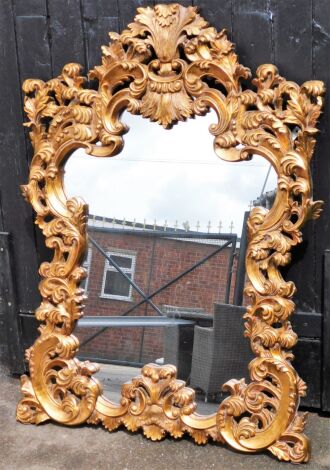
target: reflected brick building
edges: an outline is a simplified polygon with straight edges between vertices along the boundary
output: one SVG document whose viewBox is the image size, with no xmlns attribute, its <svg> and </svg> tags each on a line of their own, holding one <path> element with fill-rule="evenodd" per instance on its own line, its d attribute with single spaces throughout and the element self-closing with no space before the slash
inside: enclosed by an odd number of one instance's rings
<svg viewBox="0 0 330 470">
<path fill-rule="evenodd" d="M 138 286 L 147 294 L 152 293 L 216 251 L 208 260 L 153 297 L 152 301 L 161 309 L 167 305 L 200 309 L 212 315 L 214 302 L 225 303 L 231 256 L 231 246 L 218 251 L 225 241 L 217 239 L 200 238 L 167 238 L 163 227 L 125 223 L 94 217 L 89 219 L 88 233 Z M 143 298 L 91 243 L 85 263 L 88 273 L 85 285 L 88 297 L 84 312 L 85 316 L 121 316 Z M 80 349 L 81 355 L 112 360 L 122 360 L 136 362 L 154 361 L 163 356 L 163 328 L 110 328 Z M 152 307 L 145 303 L 132 311 L 129 315 L 151 316 L 157 314 Z M 77 329 L 76 332 L 81 341 L 97 330 L 91 329 Z M 150 231 L 158 232 L 163 231 L 162 236 L 150 236 Z M 233 278 L 235 278 L 236 257 L 233 259 Z M 231 301 L 233 294 L 233 281 L 229 293 Z M 185 233 L 184 229 L 176 232 Z"/>
</svg>

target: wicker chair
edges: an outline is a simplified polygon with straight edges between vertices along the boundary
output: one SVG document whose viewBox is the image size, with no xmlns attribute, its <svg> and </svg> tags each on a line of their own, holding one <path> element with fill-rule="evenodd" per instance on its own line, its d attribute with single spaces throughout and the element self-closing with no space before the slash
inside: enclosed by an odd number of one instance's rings
<svg viewBox="0 0 330 470">
<path fill-rule="evenodd" d="M 186 326 L 182 325 L 170 326 L 164 329 L 164 360 L 165 364 L 174 364 L 177 368 L 177 377 L 182 380 L 188 380 L 191 370 L 191 366 L 194 335 L 194 325 L 190 325 Z M 171 318 L 176 318 L 193 320 L 198 325 L 206 326 L 211 325 L 213 320 L 212 315 L 206 314 L 204 310 L 199 308 L 190 308 L 166 305 L 161 308 L 165 315 Z"/>
<path fill-rule="evenodd" d="M 254 357 L 247 339 L 243 337 L 244 325 L 243 316 L 246 310 L 244 307 L 226 304 L 215 304 L 213 328 L 206 328 L 195 326 L 192 363 L 190 380 L 190 384 L 193 388 L 202 390 L 205 394 L 205 402 L 209 396 L 221 393 L 222 385 L 227 381 L 233 378 L 239 379 L 244 378 L 248 379 L 248 363 Z"/>
</svg>

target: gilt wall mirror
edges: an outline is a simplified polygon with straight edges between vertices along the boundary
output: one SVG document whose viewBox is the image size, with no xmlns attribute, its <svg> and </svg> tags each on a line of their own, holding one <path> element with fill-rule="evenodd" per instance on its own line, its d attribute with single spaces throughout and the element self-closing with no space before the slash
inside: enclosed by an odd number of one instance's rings
<svg viewBox="0 0 330 470">
<path fill-rule="evenodd" d="M 60 76 L 47 82 L 34 79 L 24 81 L 25 105 L 34 152 L 28 184 L 21 189 L 37 213 L 36 221 L 55 257 L 40 267 L 42 303 L 36 312 L 40 336 L 26 353 L 30 375 L 21 377 L 23 397 L 16 410 L 19 422 L 36 424 L 49 420 L 71 426 L 84 423 L 101 424 L 111 432 L 122 425 L 133 432 L 141 428 L 147 437 L 157 441 L 167 434 L 176 438 L 188 434 L 199 444 L 212 440 L 249 453 L 268 450 L 280 459 L 300 463 L 309 459 L 309 440 L 304 434 L 305 416 L 298 413 L 299 399 L 306 391 L 306 386 L 293 367 L 291 350 L 298 340 L 288 320 L 294 311 L 295 284 L 282 278 L 281 267 L 290 263 L 290 249 L 301 242 L 301 227 L 307 219 L 318 217 L 323 203 L 312 200 L 310 161 L 315 143 L 316 124 L 322 108 L 323 82 L 309 81 L 300 86 L 281 77 L 274 65 L 260 65 L 253 81 L 254 90 L 242 86 L 251 72 L 240 64 L 225 31 L 217 32 L 191 7 L 170 4 L 138 9 L 134 22 L 120 34 L 110 33 L 111 44 L 103 47 L 102 64 L 90 72 L 89 78 L 98 81 L 98 89 L 87 88 L 78 64 L 66 64 Z M 191 308 L 170 288 L 159 306 L 151 294 L 159 288 L 141 289 L 140 275 L 151 282 L 158 276 L 143 268 L 143 251 L 152 251 L 156 235 L 160 238 L 157 268 L 168 265 L 177 266 L 185 249 L 189 260 L 199 250 L 204 258 L 237 242 L 236 232 L 225 227 L 216 231 L 168 224 L 169 215 L 165 213 L 161 225 L 145 223 L 140 196 L 146 186 L 155 199 L 162 184 L 175 214 L 182 198 L 187 197 L 185 205 L 197 206 L 189 193 L 199 190 L 205 213 L 212 202 L 205 187 L 200 186 L 201 165 L 195 173 L 191 170 L 194 158 L 204 162 L 213 154 L 206 178 L 207 186 L 232 187 L 229 201 L 222 195 L 221 212 L 232 202 L 228 215 L 240 237 L 244 212 L 251 201 L 256 200 L 266 172 L 270 195 L 267 207 L 252 203 L 247 223 L 245 302 L 245 334 L 249 340 L 253 356 L 246 368 L 246 378 L 228 379 L 223 387 L 227 394 L 211 413 L 196 405 L 195 391 L 177 376 L 176 367 L 165 363 L 158 348 L 160 322 L 168 321 L 168 332 L 181 325 L 187 328 L 196 323 L 179 314 L 175 307 Z M 121 387 L 118 397 L 106 391 L 100 380 L 100 365 L 81 358 L 97 356 L 86 342 L 86 332 L 93 334 L 96 322 L 107 330 L 108 339 L 98 342 L 98 357 L 106 357 L 114 343 L 122 349 L 116 358 L 117 363 L 153 360 Z M 174 172 L 157 167 L 153 177 L 138 168 L 138 157 L 169 161 L 174 153 L 189 165 L 167 185 Z M 136 303 L 135 292 L 142 296 L 143 312 L 137 310 L 134 322 L 118 340 L 122 319 Z M 102 254 L 103 270 L 98 269 L 102 294 L 93 313 L 93 266 Z M 211 296 L 211 303 L 232 303 L 235 289 L 226 283 L 226 289 Z M 192 282 L 180 290 L 200 309 L 200 293 Z M 116 214 L 116 203 L 126 197 L 128 222 Z M 117 169 L 121 159 L 133 167 L 131 181 L 125 177 L 129 171 Z M 130 356 L 129 346 L 143 345 L 138 359 Z M 113 306 L 110 314 L 104 307 L 108 299 Z M 227 171 L 230 166 L 236 175 L 230 180 Z M 220 262 L 215 262 L 212 269 L 214 274 Z M 142 263 L 142 274 L 138 273 L 138 263 Z M 209 287 L 209 279 L 201 279 Z M 110 318 L 107 326 L 104 317 Z"/>
</svg>

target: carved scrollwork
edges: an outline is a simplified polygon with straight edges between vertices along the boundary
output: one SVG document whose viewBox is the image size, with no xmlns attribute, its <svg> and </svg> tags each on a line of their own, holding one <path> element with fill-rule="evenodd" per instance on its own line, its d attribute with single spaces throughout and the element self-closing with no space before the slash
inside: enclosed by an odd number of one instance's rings
<svg viewBox="0 0 330 470">
<path fill-rule="evenodd" d="M 101 422 L 108 430 L 114 430 L 123 424 L 129 431 L 135 431 L 142 427 L 145 436 L 155 441 L 163 439 L 168 432 L 173 438 L 181 438 L 186 432 L 199 444 L 206 443 L 209 438 L 223 443 L 222 437 L 217 431 L 214 419 L 209 420 L 208 426 L 196 427 L 189 425 L 189 418 L 193 417 L 196 409 L 195 392 L 191 389 L 185 386 L 185 382 L 176 379 L 176 367 L 171 365 L 160 366 L 153 364 L 147 364 L 141 371 L 142 375 L 133 379 L 131 383 L 127 383 L 122 386 L 120 406 L 114 411 L 107 400 L 101 398 L 98 402 L 95 411 L 87 422 L 95 424 Z"/>
<path fill-rule="evenodd" d="M 250 78 L 250 71 L 239 63 L 232 44 L 224 31 L 218 32 L 197 13 L 196 8 L 170 4 L 139 9 L 134 21 L 121 34 L 110 33 L 110 44 L 103 47 L 102 64 L 89 73 L 89 77 L 99 81 L 99 90 L 86 89 L 79 64 L 67 64 L 59 77 L 48 81 L 28 80 L 24 82 L 25 105 L 34 153 L 28 184 L 22 187 L 23 194 L 37 212 L 36 222 L 45 236 L 47 246 L 54 251 L 54 259 L 40 266 L 42 303 L 35 313 L 40 322 L 40 336 L 27 353 L 31 378 L 22 377 L 23 398 L 18 406 L 16 419 L 26 423 L 38 423 L 49 418 L 70 425 L 86 422 L 101 423 L 110 431 L 122 425 L 131 430 L 142 428 L 147 437 L 157 441 L 168 433 L 177 438 L 188 432 L 198 443 L 205 443 L 209 438 L 248 453 L 267 449 L 280 459 L 301 463 L 309 459 L 309 443 L 303 432 L 305 419 L 298 414 L 299 397 L 305 393 L 306 387 L 291 364 L 293 346 L 298 342 L 289 320 L 295 306 L 292 297 L 295 292 L 295 284 L 282 278 L 281 268 L 290 263 L 290 249 L 302 241 L 301 227 L 309 219 L 318 217 L 322 208 L 322 201 L 312 201 L 310 163 L 315 144 L 316 124 L 322 108 L 323 82 L 309 81 L 300 86 L 281 77 L 274 65 L 267 64 L 259 66 L 253 83 L 257 90 L 242 90 L 241 79 Z M 79 342 L 72 334 L 76 322 L 82 315 L 84 296 L 79 284 L 85 275 L 81 262 L 86 249 L 86 204 L 78 198 L 67 199 L 63 187 L 63 165 L 73 150 L 80 147 L 96 157 L 112 157 L 122 150 L 124 133 L 129 130 L 119 118 L 124 109 L 169 128 L 176 122 L 207 113 L 211 108 L 216 112 L 217 122 L 210 126 L 216 155 L 225 160 L 235 162 L 258 155 L 269 161 L 278 175 L 278 187 L 273 209 L 253 208 L 248 223 L 249 242 L 246 259 L 248 282 L 246 292 L 249 302 L 246 315 L 246 332 L 256 357 L 249 365 L 251 381 L 232 380 L 223 386 L 230 392 L 215 415 L 203 416 L 195 413 L 194 392 L 177 379 L 174 366 L 145 365 L 140 376 L 123 386 L 121 404 L 112 403 L 101 396 L 101 387 L 92 376 L 97 369 L 96 365 L 79 362 L 75 357 Z"/>
</svg>

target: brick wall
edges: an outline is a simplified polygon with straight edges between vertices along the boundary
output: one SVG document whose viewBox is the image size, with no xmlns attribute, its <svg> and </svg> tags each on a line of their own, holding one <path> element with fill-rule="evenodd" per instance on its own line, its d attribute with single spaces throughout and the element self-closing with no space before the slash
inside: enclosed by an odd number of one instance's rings
<svg viewBox="0 0 330 470">
<path fill-rule="evenodd" d="M 132 235 L 123 233 L 119 234 L 110 233 L 105 231 L 96 231 L 91 228 L 90 232 L 94 239 L 102 246 L 105 251 L 118 250 L 127 250 L 134 253 L 136 257 L 134 280 L 145 293 L 151 293 L 217 249 L 220 245 L 205 243 L 201 240 L 196 242 L 189 241 L 149 237 L 140 232 Z M 157 306 L 170 305 L 201 308 L 208 313 L 213 313 L 213 306 L 215 302 L 224 302 L 225 297 L 230 248 L 226 248 L 203 264 L 157 295 L 152 300 Z M 152 361 L 163 356 L 163 328 L 111 328 L 80 349 L 81 354 L 110 359 L 144 362 Z M 132 295 L 132 301 L 115 300 L 101 297 L 104 271 L 105 259 L 93 246 L 89 273 L 87 299 L 84 314 L 90 316 L 102 316 L 121 315 L 142 298 L 133 288 Z M 148 304 L 144 304 L 133 311 L 130 315 L 155 315 L 154 310 Z M 81 341 L 96 330 L 78 328 L 76 332 Z"/>
</svg>

